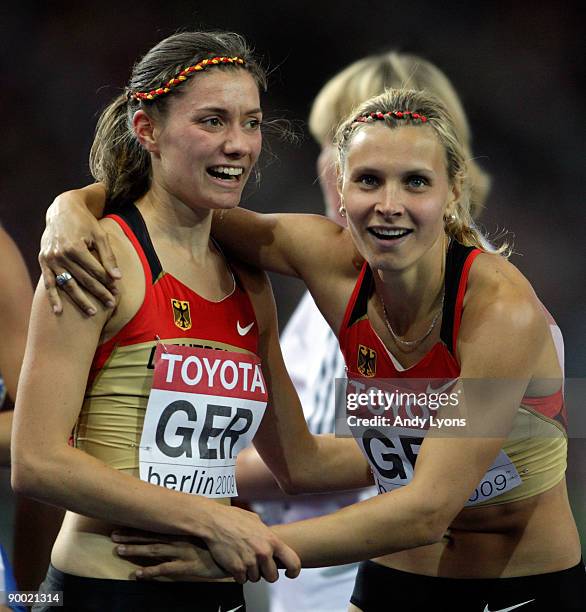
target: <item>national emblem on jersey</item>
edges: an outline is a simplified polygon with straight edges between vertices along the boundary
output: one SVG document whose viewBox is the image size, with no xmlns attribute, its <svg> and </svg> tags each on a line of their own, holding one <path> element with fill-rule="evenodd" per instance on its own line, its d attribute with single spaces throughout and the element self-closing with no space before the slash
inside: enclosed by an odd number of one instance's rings
<svg viewBox="0 0 586 612">
<path fill-rule="evenodd" d="M 375 350 L 360 344 L 358 345 L 357 364 L 357 368 L 360 374 L 366 377 L 374 377 L 376 373 L 376 365 L 377 355 Z"/>
<path fill-rule="evenodd" d="M 171 298 L 175 326 L 183 330 L 189 330 L 192 326 L 189 301 L 183 301 Z"/>
</svg>

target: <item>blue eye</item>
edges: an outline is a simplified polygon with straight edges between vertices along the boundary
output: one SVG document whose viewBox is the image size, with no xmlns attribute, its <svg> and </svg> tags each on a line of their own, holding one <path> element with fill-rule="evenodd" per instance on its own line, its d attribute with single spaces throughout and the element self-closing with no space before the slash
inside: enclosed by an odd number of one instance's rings
<svg viewBox="0 0 586 612">
<path fill-rule="evenodd" d="M 414 175 L 407 178 L 407 185 L 412 188 L 416 189 L 420 189 L 428 185 L 429 181 L 424 177 L 418 175 Z"/>
<path fill-rule="evenodd" d="M 379 181 L 377 177 L 373 175 L 367 174 L 359 176 L 358 178 L 358 182 L 367 187 L 375 187 L 379 185 Z"/>
</svg>

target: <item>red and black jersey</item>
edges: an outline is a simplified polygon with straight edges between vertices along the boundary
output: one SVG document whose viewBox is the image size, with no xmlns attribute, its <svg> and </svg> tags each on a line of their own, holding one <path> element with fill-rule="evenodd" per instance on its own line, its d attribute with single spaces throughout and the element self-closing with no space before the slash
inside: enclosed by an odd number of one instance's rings
<svg viewBox="0 0 586 612">
<path fill-rule="evenodd" d="M 233 272 L 234 288 L 230 294 L 216 302 L 205 299 L 163 269 L 158 258 L 139 210 L 132 204 L 109 216 L 119 225 L 139 256 L 145 277 L 145 293 L 143 302 L 133 318 L 113 337 L 97 348 L 91 368 L 84 402 L 74 434 L 75 445 L 115 467 L 135 469 L 138 465 L 138 450 L 145 410 L 152 384 L 155 350 L 158 342 L 201 348 L 258 354 L 259 331 L 252 304 L 237 274 Z"/>
<path fill-rule="evenodd" d="M 440 340 L 414 365 L 405 369 L 382 342 L 370 324 L 367 307 L 374 288 L 373 274 L 368 264 L 364 264 L 347 307 L 339 333 L 340 346 L 346 362 L 348 375 L 353 389 L 382 389 L 392 381 L 402 381 L 403 387 L 409 389 L 409 379 L 420 379 L 413 384 L 423 384 L 428 393 L 450 387 L 449 383 L 460 376 L 460 365 L 455 355 L 469 273 L 476 257 L 483 251 L 452 241 L 446 256 L 445 289 Z M 480 495 L 475 503 L 487 505 L 504 503 L 526 498 L 541 493 L 558 483 L 564 475 L 567 454 L 566 417 L 562 388 L 554 394 L 542 397 L 523 397 L 507 441 L 497 460 L 515 468 L 523 483 L 510 489 L 503 489 L 503 494 L 487 496 L 485 502 Z M 387 465 L 391 457 L 398 463 L 402 453 L 388 450 L 399 448 L 406 439 L 411 445 L 415 439 L 420 444 L 431 421 L 429 414 L 425 425 L 421 425 L 421 434 L 403 435 L 401 427 L 385 425 L 384 430 L 375 433 L 370 429 L 357 435 L 357 440 L 370 462 L 376 474 L 393 472 L 392 487 L 407 485 L 412 476 L 416 455 L 411 449 L 403 458 L 401 469 Z M 563 341 L 558 327 L 544 308 L 560 363 L 563 368 Z M 493 465 L 480 484 L 484 491 L 501 484 L 498 478 L 505 478 Z M 369 442 L 364 435 L 371 438 L 381 435 L 383 453 L 375 459 Z M 490 477 L 498 473 L 496 486 Z M 400 478 L 395 472 L 403 474 Z"/>
</svg>

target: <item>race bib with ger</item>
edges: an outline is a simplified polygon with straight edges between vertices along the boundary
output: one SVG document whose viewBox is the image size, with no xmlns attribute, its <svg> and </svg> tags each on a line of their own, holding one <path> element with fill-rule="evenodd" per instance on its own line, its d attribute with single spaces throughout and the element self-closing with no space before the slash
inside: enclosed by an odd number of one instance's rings
<svg viewBox="0 0 586 612">
<path fill-rule="evenodd" d="M 239 451 L 250 444 L 261 422 L 267 403 L 266 385 L 262 373 L 260 360 L 256 355 L 208 349 L 159 344 L 156 351 L 153 383 L 146 410 L 139 452 L 140 480 L 190 494 L 201 495 L 212 498 L 234 497 L 238 495 L 235 477 L 236 458 Z"/>
<path fill-rule="evenodd" d="M 381 494 L 406 485 L 412 480 L 418 453 L 424 438 L 419 432 L 408 431 L 410 435 L 398 435 L 394 436 L 382 435 L 380 431 L 370 430 L 358 439 L 359 445 L 369 462 L 375 479 L 375 484 Z M 516 468 L 505 452 L 501 450 L 492 465 L 483 477 L 466 503 L 466 507 L 473 506 L 503 494 L 522 484 L 521 478 Z"/>
</svg>

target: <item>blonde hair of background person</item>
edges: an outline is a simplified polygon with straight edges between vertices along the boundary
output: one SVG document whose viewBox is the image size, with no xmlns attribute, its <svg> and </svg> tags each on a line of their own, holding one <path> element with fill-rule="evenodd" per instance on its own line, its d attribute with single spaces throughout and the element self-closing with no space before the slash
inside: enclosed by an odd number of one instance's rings
<svg viewBox="0 0 586 612">
<path fill-rule="evenodd" d="M 333 163 L 333 156 L 326 153 L 332 144 L 337 126 L 362 102 L 379 94 L 389 88 L 405 88 L 425 91 L 439 99 L 446 107 L 452 119 L 462 145 L 467 163 L 470 187 L 470 213 L 473 218 L 479 217 L 489 192 L 491 181 L 489 176 L 474 159 L 472 151 L 472 136 L 467 117 L 460 99 L 454 87 L 446 75 L 434 64 L 418 55 L 396 51 L 390 51 L 385 53 L 369 56 L 356 61 L 338 73 L 327 82 L 318 93 L 312 105 L 309 117 L 309 129 L 312 135 L 321 146 L 326 156 L 320 165 L 320 172 L 326 170 L 326 163 Z M 336 190 L 334 200 L 338 199 Z"/>
<path fill-rule="evenodd" d="M 448 246 L 456 238 L 480 248 L 470 272 L 460 332 L 451 357 L 461 379 L 509 379 L 510 385 L 499 385 L 492 395 L 467 394 L 468 419 L 483 419 L 492 414 L 505 429 L 495 437 L 444 438 L 430 435 L 422 442 L 413 478 L 407 485 L 323 517 L 277 527 L 276 532 L 295 548 L 306 565 L 326 565 L 375 556 L 380 567 L 426 576 L 491 579 L 489 591 L 473 595 L 486 601 L 502 584 L 499 579 L 540 574 L 539 587 L 560 571 L 579 572 L 580 547 L 564 484 L 565 438 L 560 431 L 555 439 L 555 460 L 543 471 L 533 469 L 506 499 L 475 508 L 462 508 L 502 448 L 513 455 L 522 473 L 527 456 L 511 447 L 510 429 L 526 397 L 553 398 L 559 395 L 562 373 L 548 318 L 526 278 L 502 256 L 486 251 L 486 240 L 470 220 L 470 194 L 465 147 L 446 109 L 438 100 L 417 91 L 391 90 L 361 105 L 356 114 L 415 110 L 429 119 L 426 124 L 388 117 L 382 121 L 358 123 L 353 115 L 338 129 L 339 186 L 348 221 L 346 230 L 319 216 L 292 214 L 265 215 L 236 209 L 217 222 L 216 234 L 242 258 L 273 271 L 303 278 L 332 329 L 340 331 L 365 258 L 372 273 L 374 289 L 366 298 L 367 324 L 402 368 L 413 369 L 433 350 L 443 351 L 437 315 L 443 312 L 442 291 Z M 396 248 L 376 234 L 395 227 L 403 228 Z M 163 566 L 146 569 L 149 576 L 172 574 L 178 569 Z M 535 462 L 548 459 L 535 439 Z M 420 338 L 408 349 L 396 338 Z M 434 596 L 433 591 L 418 589 L 418 595 Z M 452 529 L 450 538 L 443 537 L 448 527 Z M 381 356 L 385 364 L 394 360 Z M 456 591 L 465 584 L 455 583 Z"/>
</svg>

